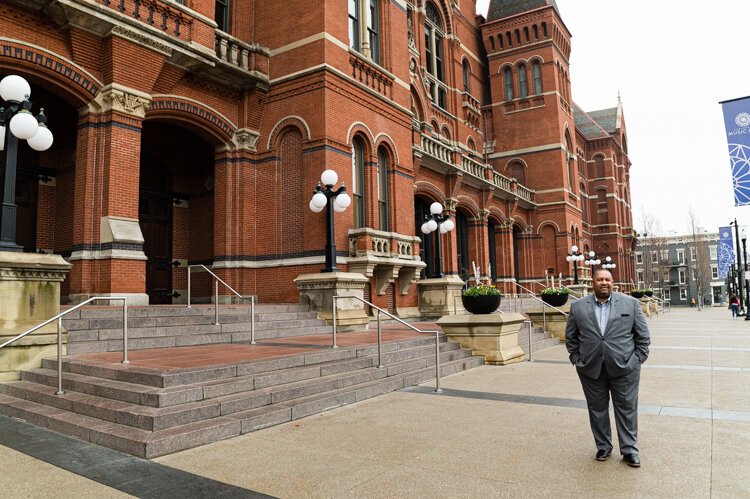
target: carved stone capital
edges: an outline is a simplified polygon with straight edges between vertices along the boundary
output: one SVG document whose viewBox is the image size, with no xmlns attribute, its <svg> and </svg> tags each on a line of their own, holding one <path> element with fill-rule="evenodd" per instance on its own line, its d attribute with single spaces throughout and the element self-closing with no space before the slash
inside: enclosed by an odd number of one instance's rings
<svg viewBox="0 0 750 499">
<path fill-rule="evenodd" d="M 103 88 L 96 100 L 99 101 L 101 112 L 114 111 L 125 113 L 143 119 L 151 101 L 150 95 L 125 87 L 113 84 Z"/>
<path fill-rule="evenodd" d="M 245 128 L 235 130 L 231 144 L 229 144 L 233 150 L 240 151 L 250 151 L 255 152 L 259 137 L 259 132 Z"/>
<path fill-rule="evenodd" d="M 447 211 L 451 212 L 455 212 L 457 208 L 458 202 L 458 200 L 454 198 L 446 198 L 444 202 L 445 207 Z"/>
</svg>

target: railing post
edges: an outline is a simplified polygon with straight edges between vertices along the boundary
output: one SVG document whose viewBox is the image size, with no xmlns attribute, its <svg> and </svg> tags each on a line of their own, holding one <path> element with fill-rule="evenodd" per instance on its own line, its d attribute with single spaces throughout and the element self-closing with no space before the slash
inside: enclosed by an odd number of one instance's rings
<svg viewBox="0 0 750 499">
<path fill-rule="evenodd" d="M 63 389 L 62 374 L 62 317 L 58 317 L 57 324 L 57 333 L 58 339 L 57 352 L 58 388 L 55 394 L 58 395 L 64 395 L 65 393 Z"/>
<path fill-rule="evenodd" d="M 128 319 L 127 312 L 127 299 L 123 297 L 123 357 L 122 364 L 129 364 L 128 355 L 128 327 L 127 323 Z"/>
<path fill-rule="evenodd" d="M 543 303 L 543 329 L 546 335 L 547 332 L 546 325 L 546 304 Z"/>
<path fill-rule="evenodd" d="M 528 323 L 528 357 L 529 355 L 528 361 L 532 363 L 532 343 L 531 339 L 532 331 L 532 322 L 529 320 L 525 321 L 523 321 Z"/>
<path fill-rule="evenodd" d="M 187 308 L 191 308 L 191 269 L 189 265 L 188 264 L 187 271 Z"/>
<path fill-rule="evenodd" d="M 332 322 L 333 320 L 333 343 L 332 348 L 338 348 L 336 339 L 337 327 L 337 319 L 336 321 L 337 313 L 337 296 L 333 296 Z"/>
<path fill-rule="evenodd" d="M 435 330 L 436 338 L 436 386 L 435 393 L 441 393 L 440 382 L 440 350 L 439 335 L 439 331 Z"/>
<path fill-rule="evenodd" d="M 381 314 L 379 308 L 377 311 L 377 326 L 378 348 L 378 368 L 383 368 L 382 359 L 382 335 L 381 318 Z"/>
<path fill-rule="evenodd" d="M 217 279 L 215 279 L 215 325 L 219 325 L 219 283 Z"/>
<path fill-rule="evenodd" d="M 255 337 L 255 301 L 256 297 L 252 295 L 251 304 L 251 344 L 256 344 Z"/>
</svg>

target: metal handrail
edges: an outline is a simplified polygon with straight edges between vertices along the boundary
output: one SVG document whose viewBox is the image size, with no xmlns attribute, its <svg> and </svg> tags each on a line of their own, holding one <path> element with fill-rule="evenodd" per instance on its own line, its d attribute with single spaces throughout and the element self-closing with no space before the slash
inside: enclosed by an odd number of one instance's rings
<svg viewBox="0 0 750 499">
<path fill-rule="evenodd" d="M 187 277 L 188 288 L 187 291 L 187 308 L 191 308 L 191 273 L 193 268 L 200 268 L 212 275 L 214 277 L 215 297 L 215 325 L 220 325 L 219 318 L 219 283 L 223 284 L 229 290 L 242 300 L 246 300 L 248 298 L 241 295 L 229 285 L 204 265 L 200 264 L 194 264 L 187 267 L 188 272 Z M 251 344 L 255 344 L 255 308 L 256 296 L 250 296 L 251 302 Z"/>
<path fill-rule="evenodd" d="M 0 345 L 0 349 L 17 341 L 51 323 L 56 320 L 57 322 L 57 337 L 58 335 L 57 347 L 58 389 L 55 395 L 62 395 L 65 393 L 62 388 L 62 317 L 94 301 L 100 300 L 119 301 L 123 301 L 123 364 L 129 364 L 128 356 L 127 337 L 127 297 L 122 297 L 108 296 L 104 297 L 103 296 L 90 298 L 71 308 L 62 312 L 51 318 L 5 342 Z"/>
<path fill-rule="evenodd" d="M 419 329 L 364 299 L 356 296 L 339 296 L 337 295 L 333 297 L 333 304 L 332 317 L 333 325 L 332 329 L 333 333 L 333 343 L 332 348 L 338 348 L 336 340 L 337 336 L 337 303 L 338 299 L 349 298 L 354 298 L 371 307 L 378 311 L 377 319 L 378 353 L 378 368 L 382 368 L 382 331 L 380 314 L 382 313 L 402 324 L 408 328 L 420 334 L 435 334 L 436 348 L 436 385 L 435 392 L 441 393 L 440 382 L 440 348 L 439 335 L 440 331 L 434 330 L 423 331 Z"/>
<path fill-rule="evenodd" d="M 543 329 L 547 334 L 546 323 L 546 307 L 552 308 L 562 314 L 563 316 L 567 317 L 568 313 L 565 312 L 554 306 L 550 305 L 539 298 L 530 290 L 521 285 L 517 281 L 516 284 L 522 289 L 528 291 L 532 298 L 542 303 L 543 319 Z"/>
</svg>

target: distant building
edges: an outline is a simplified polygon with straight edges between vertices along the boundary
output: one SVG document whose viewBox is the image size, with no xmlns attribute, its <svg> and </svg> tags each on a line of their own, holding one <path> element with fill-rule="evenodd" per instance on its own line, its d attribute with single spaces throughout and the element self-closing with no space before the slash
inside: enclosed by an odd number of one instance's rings
<svg viewBox="0 0 750 499">
<path fill-rule="evenodd" d="M 636 287 L 641 288 L 652 288 L 660 297 L 674 305 L 697 305 L 702 299 L 704 304 L 709 305 L 723 304 L 726 300 L 726 282 L 719 277 L 717 248 L 720 234 L 701 231 L 697 234 L 679 235 L 671 233 L 667 236 L 642 237 L 638 239 L 635 255 L 636 265 Z"/>
</svg>

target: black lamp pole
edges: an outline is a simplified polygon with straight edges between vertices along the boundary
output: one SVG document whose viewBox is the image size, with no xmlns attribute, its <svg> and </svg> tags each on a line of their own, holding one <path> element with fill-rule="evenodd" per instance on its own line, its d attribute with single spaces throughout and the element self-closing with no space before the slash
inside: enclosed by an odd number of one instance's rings
<svg viewBox="0 0 750 499">
<path fill-rule="evenodd" d="M 13 103 L 6 109 L 0 108 L 0 126 L 5 126 L 5 146 L 4 183 L 0 224 L 0 251 L 22 251 L 22 248 L 15 243 L 16 221 L 16 213 L 15 194 L 17 163 L 17 155 L 18 139 L 12 134 L 8 125 L 12 117 L 19 110 L 19 104 Z"/>
<path fill-rule="evenodd" d="M 578 265 L 576 261 L 583 260 L 583 254 L 578 251 L 578 247 L 574 244 L 571 248 L 571 252 L 567 255 L 566 259 L 569 263 L 571 260 L 573 264 L 574 282 L 575 285 L 579 284 L 578 277 Z"/>
<path fill-rule="evenodd" d="M 325 266 L 320 272 L 335 272 L 339 270 L 336 266 L 336 250 L 334 228 L 334 201 L 339 194 L 346 192 L 346 189 L 344 185 L 333 191 L 333 185 L 326 185 L 324 189 L 319 183 L 316 188 L 315 193 L 319 192 L 325 195 L 327 199 L 326 208 L 326 235 L 325 258 Z"/>
<path fill-rule="evenodd" d="M 443 278 L 442 266 L 441 245 L 441 234 L 440 228 L 442 224 L 450 219 L 450 215 L 446 214 L 445 215 L 439 214 L 433 214 L 429 215 L 425 215 L 425 224 L 431 220 L 435 220 L 438 228 L 434 231 L 436 235 L 436 255 L 437 262 L 432 278 Z"/>
<path fill-rule="evenodd" d="M 742 291 L 744 287 L 743 285 L 742 264 L 742 257 L 740 251 L 740 245 L 739 230 L 737 222 L 735 217 L 734 223 L 730 222 L 730 226 L 734 224 L 735 231 L 736 255 L 737 263 L 736 267 L 738 280 L 737 281 L 737 294 L 739 299 L 740 305 L 740 310 L 744 310 L 744 299 Z"/>
</svg>

